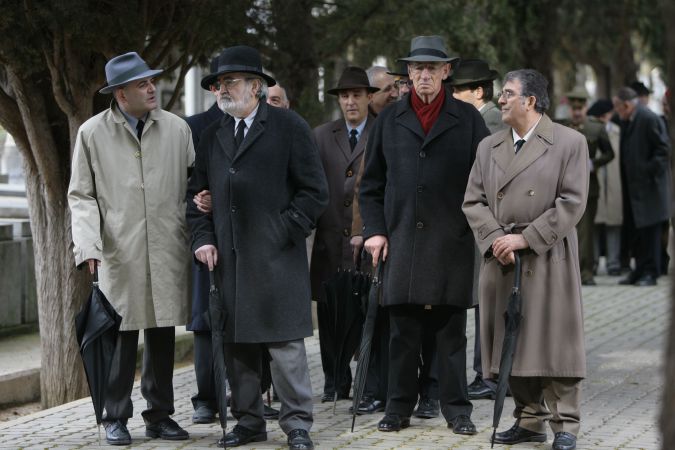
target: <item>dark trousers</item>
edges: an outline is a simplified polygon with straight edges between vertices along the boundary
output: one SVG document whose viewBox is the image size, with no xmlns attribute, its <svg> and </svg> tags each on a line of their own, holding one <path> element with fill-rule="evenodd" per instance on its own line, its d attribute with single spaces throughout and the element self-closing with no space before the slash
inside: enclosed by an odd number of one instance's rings
<svg viewBox="0 0 675 450">
<path fill-rule="evenodd" d="M 172 383 L 174 360 L 175 334 L 174 327 L 144 329 L 144 351 L 141 378 L 141 393 L 147 402 L 148 408 L 141 413 L 146 425 L 155 423 L 170 416 L 174 413 L 173 387 Z M 120 331 L 109 377 L 104 417 L 105 421 L 121 420 L 126 423 L 127 419 L 133 416 L 133 407 L 131 396 L 135 373 L 139 331 L 134 329 L 129 331 Z"/>
<path fill-rule="evenodd" d="M 332 325 L 333 315 L 329 310 L 326 302 L 317 302 L 317 312 L 319 335 L 319 342 L 322 367 L 324 375 L 324 394 L 333 394 L 337 391 L 339 398 L 348 398 L 352 381 L 352 376 L 349 361 L 341 367 L 336 367 L 336 354 L 334 350 L 340 343 L 334 342 L 334 338 L 328 331 Z"/>
<path fill-rule="evenodd" d="M 636 228 L 630 200 L 624 193 L 624 229 L 628 235 L 633 237 L 630 243 L 632 253 L 635 258 L 635 270 L 631 276 L 634 279 L 647 275 L 657 278 L 660 274 L 661 269 L 662 223 L 658 223 L 644 227 Z"/>
<path fill-rule="evenodd" d="M 390 357 L 389 386 L 386 413 L 409 417 L 412 413 L 417 400 L 418 375 L 417 363 L 424 330 L 430 330 L 434 333 L 436 340 L 438 364 L 439 397 L 442 414 L 449 421 L 460 415 L 471 415 L 472 405 L 468 398 L 466 375 L 466 310 L 448 306 L 435 306 L 431 309 L 425 309 L 420 305 L 398 305 L 388 307 L 391 328 L 389 353 Z"/>
<path fill-rule="evenodd" d="M 389 369 L 389 344 L 390 334 L 389 315 L 387 309 L 382 307 L 378 306 L 373 338 L 364 394 L 365 395 L 384 402 L 387 400 Z"/>
<path fill-rule="evenodd" d="M 194 364 L 197 388 L 197 392 L 191 399 L 194 409 L 196 409 L 201 406 L 205 406 L 213 410 L 217 409 L 215 389 L 215 384 L 213 372 L 212 339 L 210 331 L 194 331 Z"/>
<path fill-rule="evenodd" d="M 438 364 L 436 340 L 433 330 L 423 330 L 422 343 L 420 354 L 419 367 L 418 391 L 420 398 L 429 398 L 435 400 L 439 400 L 438 383 Z"/>
</svg>

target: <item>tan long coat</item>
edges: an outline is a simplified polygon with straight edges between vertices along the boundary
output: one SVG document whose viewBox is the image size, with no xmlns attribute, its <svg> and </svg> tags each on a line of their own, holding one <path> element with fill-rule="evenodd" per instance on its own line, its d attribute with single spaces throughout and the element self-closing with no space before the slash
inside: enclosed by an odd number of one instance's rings
<svg viewBox="0 0 675 450">
<path fill-rule="evenodd" d="M 75 261 L 78 266 L 88 259 L 102 260 L 99 275 L 101 289 L 123 319 L 121 329 L 130 330 L 186 324 L 189 318 L 189 265 L 191 256 L 185 219 L 187 180 L 187 168 L 193 164 L 194 152 L 190 130 L 186 122 L 173 114 L 159 109 L 151 111 L 145 126 L 141 142 L 114 103 L 110 108 L 88 120 L 79 129 L 74 151 L 68 198 L 71 211 Z"/>
<path fill-rule="evenodd" d="M 523 317 L 516 349 L 512 374 L 516 376 L 585 377 L 586 371 L 578 248 L 575 226 L 583 214 L 588 193 L 589 175 L 587 140 L 580 133 L 553 122 L 545 115 L 520 152 L 516 156 L 510 127 L 482 140 L 469 180 L 463 208 L 482 254 L 489 255 L 492 242 L 513 227 L 515 232 L 522 232 L 531 249 L 522 252 L 522 279 Z M 494 257 L 485 257 L 481 268 L 480 283 L 480 306 L 482 363 L 485 374 L 498 374 L 504 330 L 503 315 L 513 282 L 513 264 L 503 270 Z"/>
</svg>

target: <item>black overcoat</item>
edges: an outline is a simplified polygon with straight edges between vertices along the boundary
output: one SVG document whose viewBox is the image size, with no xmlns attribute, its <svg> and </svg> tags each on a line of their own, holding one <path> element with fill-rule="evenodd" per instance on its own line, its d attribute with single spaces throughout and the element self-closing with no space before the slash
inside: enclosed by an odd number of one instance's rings
<svg viewBox="0 0 675 450">
<path fill-rule="evenodd" d="M 352 269 L 354 265 L 350 242 L 353 216 L 353 205 L 356 177 L 364 152 L 368 135 L 375 119 L 373 116 L 368 116 L 365 126 L 353 151 L 350 148 L 346 123 L 343 118 L 321 125 L 313 130 L 322 162 L 327 178 L 330 198 L 328 207 L 318 220 L 312 252 L 310 275 L 313 300 L 325 300 L 325 291 L 322 284 L 338 271 Z"/>
<path fill-rule="evenodd" d="M 228 313 L 225 330 L 225 342 L 248 343 L 289 341 L 310 336 L 312 331 L 309 273 L 305 241 L 328 202 L 327 183 L 310 129 L 306 122 L 293 111 L 272 107 L 261 101 L 254 121 L 240 148 L 235 151 L 234 138 L 234 119 L 227 115 L 209 127 L 201 137 L 195 168 L 188 187 L 187 198 L 191 199 L 199 190 L 208 189 L 212 192 L 213 216 L 199 212 L 192 201 L 188 201 L 187 218 L 192 234 L 192 251 L 209 243 L 218 248 L 217 276 L 221 295 L 225 302 Z"/>
<path fill-rule="evenodd" d="M 671 187 L 670 150 L 669 139 L 662 121 L 657 115 L 642 105 L 638 105 L 633 119 L 622 125 L 621 150 L 621 162 L 625 194 L 630 202 L 633 213 L 636 229 L 656 224 L 668 220 L 671 215 Z"/>
<path fill-rule="evenodd" d="M 468 179 L 479 142 L 490 133 L 476 108 L 469 104 L 455 99 L 446 92 L 444 104 L 437 120 L 426 136 L 410 103 L 409 95 L 379 115 L 371 132 L 365 156 L 365 168 L 360 187 L 359 203 L 364 225 L 364 239 L 377 235 L 386 235 L 389 241 L 389 251 L 384 278 L 384 305 L 414 304 L 471 307 L 474 265 L 474 239 L 461 208 Z"/>
</svg>

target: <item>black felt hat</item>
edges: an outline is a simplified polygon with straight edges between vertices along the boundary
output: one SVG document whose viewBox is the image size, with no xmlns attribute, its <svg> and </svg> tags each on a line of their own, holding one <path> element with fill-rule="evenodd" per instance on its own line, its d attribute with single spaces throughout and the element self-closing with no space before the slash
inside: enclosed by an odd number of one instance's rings
<svg viewBox="0 0 675 450">
<path fill-rule="evenodd" d="M 454 70 L 452 77 L 449 79 L 448 84 L 452 86 L 457 86 L 495 80 L 499 75 L 497 71 L 490 69 L 488 64 L 486 61 L 478 59 L 462 59 Z"/>
<path fill-rule="evenodd" d="M 269 86 L 274 86 L 277 82 L 271 77 L 263 72 L 260 54 L 257 50 L 251 47 L 242 45 L 227 48 L 220 53 L 211 63 L 211 73 L 201 79 L 201 85 L 203 89 L 209 90 L 211 85 L 222 75 L 227 73 L 238 72 L 254 74 L 264 78 Z"/>
</svg>

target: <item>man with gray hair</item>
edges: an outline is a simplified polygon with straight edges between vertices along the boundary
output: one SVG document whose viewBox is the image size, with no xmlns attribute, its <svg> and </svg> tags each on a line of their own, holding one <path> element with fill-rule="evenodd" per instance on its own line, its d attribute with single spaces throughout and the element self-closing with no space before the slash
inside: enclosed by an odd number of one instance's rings
<svg viewBox="0 0 675 450">
<path fill-rule="evenodd" d="M 399 97 L 398 89 L 396 85 L 394 76 L 388 73 L 388 68 L 381 66 L 371 66 L 366 72 L 369 80 L 369 84 L 380 90 L 373 94 L 370 106 L 370 111 L 375 117 L 388 105 L 397 101 Z"/>
<path fill-rule="evenodd" d="M 289 449 L 313 449 L 309 431 L 313 423 L 311 386 L 304 342 L 304 338 L 312 335 L 310 288 L 305 241 L 328 202 L 327 182 L 310 128 L 300 116 L 289 110 L 269 106 L 265 101 L 267 87 L 275 84 L 275 80 L 263 72 L 260 55 L 257 50 L 246 46 L 235 46 L 226 49 L 220 56 L 217 71 L 201 83 L 221 91 L 219 107 L 228 114 L 204 131 L 199 144 L 195 166 L 187 191 L 188 200 L 204 189 L 211 190 L 212 214 L 203 213 L 192 201 L 188 202 L 187 218 L 192 234 L 192 249 L 196 258 L 214 271 L 226 312 L 224 331 L 226 365 L 232 393 L 230 410 L 239 423 L 218 442 L 227 448 L 267 440 L 260 386 L 262 353 L 266 350 L 270 353 L 272 378 L 281 403 L 279 425 L 287 435 Z"/>
<path fill-rule="evenodd" d="M 671 213 L 671 180 L 669 139 L 664 124 L 657 115 L 640 103 L 636 92 L 632 88 L 624 87 L 619 89 L 613 99 L 614 108 L 622 121 L 622 133 L 620 149 L 621 174 L 623 190 L 624 232 L 633 237 L 630 247 L 636 260 L 635 270 L 618 283 L 640 286 L 654 286 L 660 273 L 661 243 L 661 223 L 670 219 Z"/>
<path fill-rule="evenodd" d="M 583 214 L 588 194 L 590 166 L 586 138 L 579 132 L 555 123 L 545 113 L 549 106 L 546 80 L 540 73 L 530 69 L 511 71 L 505 77 L 503 90 L 499 98 L 503 120 L 510 128 L 496 132 L 480 143 L 465 194 L 463 210 L 472 229 L 483 260 L 481 267 L 479 301 L 483 374 L 487 376 L 508 376 L 499 370 L 505 331 L 503 314 L 514 282 L 515 252 L 519 254 L 522 265 L 522 315 L 509 382 L 515 405 L 515 423 L 511 429 L 496 434 L 494 442 L 511 445 L 523 442 L 543 442 L 547 440 L 545 424 L 547 419 L 555 434 L 552 450 L 574 450 L 580 422 L 581 380 L 586 376 L 581 287 L 576 226 Z"/>
</svg>

